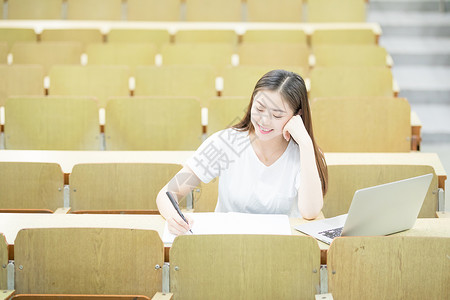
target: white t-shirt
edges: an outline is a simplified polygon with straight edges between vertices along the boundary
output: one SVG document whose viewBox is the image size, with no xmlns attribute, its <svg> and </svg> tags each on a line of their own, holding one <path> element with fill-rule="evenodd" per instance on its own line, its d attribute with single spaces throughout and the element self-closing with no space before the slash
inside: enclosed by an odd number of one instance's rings
<svg viewBox="0 0 450 300">
<path fill-rule="evenodd" d="M 279 159 L 269 166 L 264 165 L 257 156 L 250 142 L 248 131 L 238 131 L 230 128 L 215 133 L 202 143 L 193 156 L 186 163 L 203 183 L 207 183 L 219 176 L 219 192 L 218 201 L 215 212 L 228 212 L 285 214 L 291 217 L 301 217 L 298 207 L 298 191 L 300 180 L 300 158 L 298 145 L 291 139 L 285 151 Z"/>
</svg>

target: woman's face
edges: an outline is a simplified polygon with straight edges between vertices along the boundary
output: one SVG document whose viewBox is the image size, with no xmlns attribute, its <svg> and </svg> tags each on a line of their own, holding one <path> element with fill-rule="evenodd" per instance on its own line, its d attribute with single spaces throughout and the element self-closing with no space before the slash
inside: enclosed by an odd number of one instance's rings
<svg viewBox="0 0 450 300">
<path fill-rule="evenodd" d="M 280 94 L 275 91 L 262 90 L 255 95 L 251 110 L 251 121 L 255 129 L 255 133 L 258 138 L 264 140 L 269 140 L 276 137 L 282 136 L 283 129 L 285 125 L 293 116 L 293 111 L 282 99 Z"/>
</svg>

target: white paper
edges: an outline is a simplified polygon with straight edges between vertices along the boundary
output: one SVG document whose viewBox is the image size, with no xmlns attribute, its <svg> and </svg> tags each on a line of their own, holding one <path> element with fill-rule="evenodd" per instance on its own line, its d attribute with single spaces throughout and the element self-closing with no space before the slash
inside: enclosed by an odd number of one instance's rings
<svg viewBox="0 0 450 300">
<path fill-rule="evenodd" d="M 188 215 L 194 220 L 194 223 L 192 229 L 193 234 L 197 235 L 214 234 L 262 234 L 285 235 L 291 235 L 291 230 L 288 215 L 262 214 L 231 213 L 193 213 Z M 163 243 L 168 244 L 173 243 L 176 236 L 169 232 L 167 222 L 165 222 L 165 225 L 163 237 Z M 187 234 L 191 234 L 189 231 Z"/>
</svg>

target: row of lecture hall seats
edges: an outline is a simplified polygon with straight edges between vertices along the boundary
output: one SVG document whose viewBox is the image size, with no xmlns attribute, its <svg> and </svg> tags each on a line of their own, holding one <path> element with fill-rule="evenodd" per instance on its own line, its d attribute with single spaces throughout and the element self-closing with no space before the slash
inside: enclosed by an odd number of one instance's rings
<svg viewBox="0 0 450 300">
<path fill-rule="evenodd" d="M 129 295 L 122 299 L 311 299 L 320 293 L 321 285 L 326 284 L 334 299 L 448 299 L 448 251 L 450 239 L 443 237 L 355 237 L 337 238 L 331 245 L 327 255 L 328 278 L 325 284 L 320 273 L 320 249 L 313 237 L 299 236 L 250 235 L 192 235 L 177 237 L 170 248 L 169 273 L 170 294 L 162 295 L 164 247 L 158 232 L 151 230 L 103 228 L 37 228 L 19 230 L 14 242 L 15 262 L 14 282 L 16 295 L 13 299 L 27 299 L 31 295 L 53 294 L 53 298 L 41 298 L 48 300 L 58 299 L 55 294 L 75 294 L 73 299 L 97 299 L 90 295 Z M 7 247 L 4 236 L 0 236 L 0 256 L 3 264 L 7 264 Z M 6 271 L 3 267 L 0 272 L 0 289 L 5 283 Z"/>
<path fill-rule="evenodd" d="M 0 162 L 0 212 L 46 212 L 51 213 L 65 206 L 71 208 L 71 213 L 136 213 L 157 214 L 156 197 L 158 193 L 183 166 L 179 164 L 147 163 L 107 163 L 75 164 L 68 177 L 69 197 L 68 204 L 64 197 L 64 175 L 59 164 L 54 163 L 6 162 Z M 352 197 L 356 190 L 372 186 L 426 174 L 433 173 L 434 175 L 419 216 L 421 218 L 434 218 L 439 210 L 438 177 L 433 167 L 428 165 L 343 165 L 329 165 L 329 188 L 324 200 L 323 214 L 327 217 L 332 217 L 346 213 L 349 209 Z M 195 212 L 214 212 L 218 196 L 218 179 L 208 184 L 201 183 L 192 193 L 192 207 Z M 190 209 L 189 199 L 181 199 L 179 204 Z"/>
<path fill-rule="evenodd" d="M 122 20 L 137 21 L 180 21 L 249 22 L 366 22 L 366 4 L 364 0 L 308 0 L 304 2 L 300 0 L 285 0 L 281 2 L 276 0 L 158 0 L 38 0 L 6 0 L 5 11 L 2 11 L 4 5 L 0 5 L 0 17 L 8 19 L 86 20 L 99 20 L 118 21 Z"/>
<path fill-rule="evenodd" d="M 207 111 L 201 109 L 199 101 L 195 98 L 169 97 L 132 97 L 112 98 L 108 101 L 105 111 L 105 123 L 101 127 L 99 121 L 99 110 L 95 99 L 84 97 L 65 97 L 49 96 L 47 97 L 15 97 L 7 99 L 5 107 L 4 142 L 5 149 L 20 150 L 195 150 L 204 139 L 204 133 L 208 135 L 238 123 L 244 115 L 249 102 L 247 97 L 226 97 L 209 99 Z M 311 101 L 311 108 L 316 140 L 325 152 L 410 152 L 412 143 L 411 108 L 405 98 L 383 97 L 341 97 L 339 98 L 318 98 Z"/>
</svg>

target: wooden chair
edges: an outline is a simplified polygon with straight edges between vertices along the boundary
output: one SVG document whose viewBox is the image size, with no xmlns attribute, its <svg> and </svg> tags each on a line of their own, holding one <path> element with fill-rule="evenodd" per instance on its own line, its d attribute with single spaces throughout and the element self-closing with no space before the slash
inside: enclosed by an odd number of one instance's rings
<svg viewBox="0 0 450 300">
<path fill-rule="evenodd" d="M 246 112 L 249 105 L 249 97 L 219 97 L 213 98 L 208 102 L 208 119 L 207 134 L 210 135 L 220 130 L 225 129 L 234 125 L 238 123 L 244 116 Z"/>
<path fill-rule="evenodd" d="M 389 68 L 383 67 L 318 67 L 313 69 L 310 73 L 311 88 L 309 94 L 309 99 L 313 99 L 319 97 L 367 97 L 371 96 L 386 97 L 393 97 L 394 95 L 392 71 Z"/>
<path fill-rule="evenodd" d="M 201 123 L 201 110 L 198 100 L 193 98 L 156 98 L 134 97 L 132 98 L 114 98 L 108 101 L 106 109 L 105 136 L 107 150 L 156 150 L 160 151 L 173 150 L 196 150 L 201 143 L 202 128 Z"/>
<path fill-rule="evenodd" d="M 308 69 L 309 67 L 309 57 L 310 51 L 305 45 L 293 43 L 244 43 L 239 46 L 238 52 L 239 56 L 239 65 L 257 65 L 288 66 L 296 66 Z"/>
<path fill-rule="evenodd" d="M 64 175 L 59 165 L 55 163 L 9 162 L 0 162 L 0 212 L 32 212 L 51 213 L 64 206 Z"/>
<path fill-rule="evenodd" d="M 85 50 L 87 44 L 96 43 L 103 43 L 103 35 L 99 29 L 44 29 L 41 34 L 41 41 L 46 42 L 52 41 L 53 42 L 61 41 L 70 42 L 80 42 L 83 46 L 83 50 Z"/>
<path fill-rule="evenodd" d="M 9 51 L 8 50 L 8 44 L 5 42 L 0 42 L 0 65 L 3 64 L 7 64 L 7 59 Z"/>
<path fill-rule="evenodd" d="M 362 23 L 366 22 L 366 2 L 363 0 L 308 0 L 307 21 L 310 22 L 320 22 L 324 23 L 329 22 L 358 22 Z"/>
<path fill-rule="evenodd" d="M 316 29 L 312 32 L 311 37 L 311 43 L 312 47 L 319 45 L 335 44 L 352 45 L 360 44 L 365 45 L 377 45 L 377 35 L 372 29 L 352 28 L 342 29 L 344 28 L 323 29 Z"/>
<path fill-rule="evenodd" d="M 7 51 L 9 52 L 12 46 L 17 42 L 35 42 L 37 39 L 34 29 L 26 28 L 0 28 L 0 42 L 6 42 L 8 45 Z"/>
<path fill-rule="evenodd" d="M 78 164 L 74 166 L 69 178 L 70 182 L 70 200 L 71 212 L 84 213 L 159 213 L 156 204 L 156 198 L 160 190 L 181 170 L 182 166 L 175 164 L 139 163 L 103 163 L 99 164 Z"/>
<path fill-rule="evenodd" d="M 156 46 L 148 43 L 106 43 L 108 44 L 99 43 L 95 44 L 89 44 L 86 50 L 89 65 L 125 65 L 129 66 L 132 74 L 133 74 L 137 65 L 155 65 L 155 56 L 157 52 Z"/>
<path fill-rule="evenodd" d="M 385 48 L 375 45 L 319 45 L 314 47 L 313 51 L 315 59 L 315 66 L 319 67 L 342 66 L 372 66 L 383 67 L 388 66 L 388 54 Z"/>
<path fill-rule="evenodd" d="M 30 295 L 15 295 L 10 299 L 21 300 L 60 300 L 64 299 L 71 300 L 149 300 L 150 298 L 145 296 L 139 295 L 82 295 L 64 294 L 44 295 L 40 295 L 32 294 Z M 150 299 L 154 300 L 173 299 L 170 297 L 165 298 L 162 293 L 159 293 Z"/>
<path fill-rule="evenodd" d="M 6 266 L 7 266 L 9 262 L 8 249 L 8 245 L 5 237 L 1 232 L 0 234 L 0 265 L 2 266 L 0 269 L 0 290 L 7 290 L 7 270 Z"/>
<path fill-rule="evenodd" d="M 27 294 L 129 295 L 139 295 L 150 297 L 162 289 L 162 268 L 164 261 L 164 253 L 163 244 L 157 232 L 152 230 L 101 228 L 46 228 L 44 229 L 25 229 L 18 232 L 15 242 L 15 285 L 16 293 L 20 295 Z"/>
<path fill-rule="evenodd" d="M 356 97 L 343 97 L 335 98 L 332 97 L 328 98 L 316 98 L 311 101 L 311 112 L 314 125 L 314 134 L 316 140 L 324 152 L 409 152 L 411 148 L 411 125 L 410 118 L 411 112 L 409 102 L 404 98 Z"/>
<path fill-rule="evenodd" d="M 312 299 L 319 290 L 320 251 L 317 242 L 312 237 L 298 236 L 254 235 L 192 235 L 176 237 L 170 251 L 170 289 L 175 298 L 195 299 Z"/>
<path fill-rule="evenodd" d="M 176 44 L 167 44 L 162 46 L 161 50 L 163 65 L 209 65 L 218 70 L 226 66 L 231 65 L 231 58 L 234 52 L 234 49 L 232 45 L 228 43 L 180 43 Z"/>
<path fill-rule="evenodd" d="M 195 212 L 214 212 L 217 204 L 218 198 L 218 185 L 220 179 L 216 178 L 207 184 L 201 182 L 200 185 L 193 190 L 193 208 Z"/>
<path fill-rule="evenodd" d="M 186 21 L 205 22 L 203 21 L 212 22 L 242 22 L 242 17 L 241 0 L 186 0 Z"/>
<path fill-rule="evenodd" d="M 127 0 L 127 20 L 132 21 L 164 21 L 166 22 L 171 21 L 173 22 L 180 21 L 180 14 L 181 4 L 179 0 L 163 0 L 165 1 L 157 0 Z"/>
<path fill-rule="evenodd" d="M 13 57 L 13 64 L 39 64 L 43 66 L 46 74 L 48 74 L 50 68 L 55 65 L 71 64 L 76 65 L 76 64 L 80 65 L 81 61 L 82 48 L 82 44 L 78 42 L 26 42 L 28 43 L 23 42 L 19 43 L 15 43 L 11 50 Z"/>
<path fill-rule="evenodd" d="M 31 97 L 15 97 L 7 99 L 5 106 L 5 148 L 19 150 L 100 150 L 100 135 L 99 116 L 97 103 L 94 99 L 85 97 Z"/>
<path fill-rule="evenodd" d="M 47 20 L 54 19 L 58 20 L 62 19 L 62 4 L 63 0 L 8 0 L 8 19 L 43 19 Z"/>
<path fill-rule="evenodd" d="M 448 299 L 450 295 L 448 287 L 450 262 L 448 258 L 448 250 L 450 246 L 450 239 L 442 237 L 411 237 L 389 236 L 387 237 L 343 237 L 335 239 L 329 248 L 327 261 L 328 271 L 328 290 L 336 300 L 345 299 Z"/>
<path fill-rule="evenodd" d="M 435 174 L 433 167 L 424 165 L 328 165 L 328 191 L 324 199 L 324 203 L 323 212 L 326 217 L 332 217 L 347 213 L 356 190 L 382 184 L 431 173 Z M 434 218 L 435 214 L 438 209 L 438 177 L 434 175 L 423 204 L 418 218 Z"/>
<path fill-rule="evenodd" d="M 183 66 L 143 67 L 136 67 L 136 81 L 135 96 L 166 96 L 189 97 L 197 97 L 203 105 L 212 97 L 216 96 L 215 79 L 215 73 L 213 67 L 209 66 Z"/>
<path fill-rule="evenodd" d="M 123 29 L 118 28 L 114 29 L 111 29 L 107 36 L 108 42 L 115 43 L 147 43 L 155 45 L 160 49 L 161 46 L 170 42 L 170 35 L 168 31 L 164 29 Z"/>
<path fill-rule="evenodd" d="M 302 0 L 290 0 L 286 1 L 266 0 L 247 0 L 247 21 L 252 22 L 290 22 L 294 23 L 302 22 L 303 8 L 302 9 L 303 4 Z"/>
<path fill-rule="evenodd" d="M 180 30 L 176 32 L 175 37 L 175 42 L 178 43 L 221 43 L 225 44 L 236 45 L 238 41 L 238 37 L 235 30 L 212 30 L 214 29 L 206 30 L 193 30 L 183 29 L 185 30 Z"/>
<path fill-rule="evenodd" d="M 129 83 L 130 69 L 126 66 L 118 66 L 90 65 L 88 66 L 55 66 L 50 71 L 50 83 L 49 94 L 61 96 L 93 96 L 97 98 L 100 107 L 106 107 L 106 100 L 110 97 L 129 96 Z"/>
<path fill-rule="evenodd" d="M 259 42 L 268 43 L 272 42 L 287 43 L 293 43 L 298 44 L 307 45 L 307 38 L 306 34 L 304 30 L 297 29 L 293 30 L 273 29 L 249 29 L 243 34 L 242 39 L 242 43 L 255 43 Z"/>
<path fill-rule="evenodd" d="M 44 87 L 43 83 L 44 77 L 44 70 L 42 66 L 38 65 L 0 65 L 0 76 L 3 80 L 0 81 L 0 106 L 4 106 L 6 99 L 11 96 L 18 95 L 27 95 L 44 96 Z"/>
<path fill-rule="evenodd" d="M 67 20 L 121 20 L 122 0 L 67 0 Z"/>
</svg>

